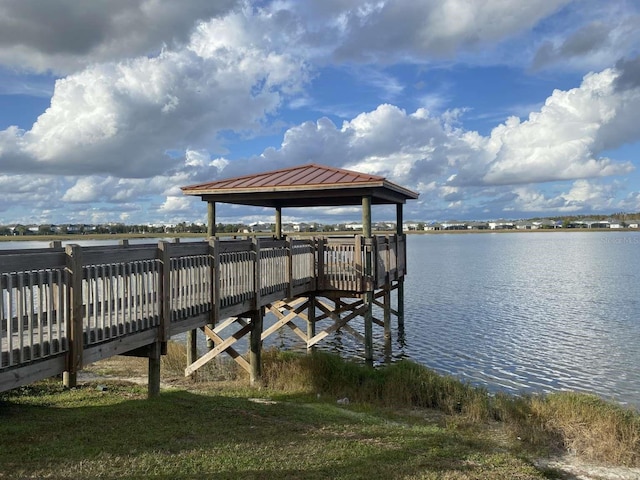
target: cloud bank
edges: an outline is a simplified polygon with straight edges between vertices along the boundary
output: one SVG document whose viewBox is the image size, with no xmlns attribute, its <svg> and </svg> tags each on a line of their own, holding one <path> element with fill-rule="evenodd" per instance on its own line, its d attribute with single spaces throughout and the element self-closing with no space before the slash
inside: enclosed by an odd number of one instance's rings
<svg viewBox="0 0 640 480">
<path fill-rule="evenodd" d="M 98 1 L 79 6 L 68 0 L 41 2 L 26 0 L 0 4 L 0 63 L 6 68 L 57 74 L 50 105 L 27 130 L 12 126 L 0 131 L 0 211 L 6 219 L 57 218 L 72 206 L 71 216 L 98 219 L 146 219 L 156 221 L 199 218 L 193 200 L 181 197 L 179 185 L 289 166 L 310 161 L 378 174 L 421 192 L 421 200 L 411 207 L 415 215 L 478 216 L 507 212 L 579 211 L 591 208 L 640 209 L 635 191 L 620 199 L 625 176 L 635 171 L 634 159 L 610 157 L 611 150 L 640 141 L 640 66 L 633 25 L 638 9 L 622 14 L 624 3 L 616 3 L 617 18 L 588 1 L 581 13 L 570 0 L 526 2 L 514 1 L 389 1 L 267 2 L 263 3 L 191 1 L 178 5 L 168 0 Z M 480 64 L 507 62 L 524 44 L 529 69 L 603 67 L 587 73 L 574 88 L 550 91 L 543 105 L 524 118 L 511 117 L 483 135 L 465 126 L 466 108 L 410 109 L 394 101 L 408 86 L 380 66 L 417 65 L 421 68 L 443 68 L 457 59 Z M 354 69 L 386 99 L 347 117 L 336 115 L 297 118 L 289 115 L 314 95 L 314 83 L 327 67 Z M 240 156 L 230 150 L 231 138 L 268 136 L 283 132 L 271 145 Z M 10 210 L 15 204 L 29 205 L 17 214 Z"/>
</svg>

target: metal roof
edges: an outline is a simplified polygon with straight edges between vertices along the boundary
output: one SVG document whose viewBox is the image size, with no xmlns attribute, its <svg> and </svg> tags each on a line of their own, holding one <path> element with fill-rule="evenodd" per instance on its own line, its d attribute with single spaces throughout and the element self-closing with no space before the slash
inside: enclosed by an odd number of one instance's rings
<svg viewBox="0 0 640 480">
<path fill-rule="evenodd" d="M 405 203 L 407 199 L 418 199 L 417 193 L 388 181 L 384 177 L 310 163 L 290 168 L 249 175 L 182 187 L 183 194 L 199 196 L 206 201 L 262 206 L 282 207 L 357 205 L 361 203 L 363 195 L 371 196 L 373 204 L 392 204 Z"/>
</svg>

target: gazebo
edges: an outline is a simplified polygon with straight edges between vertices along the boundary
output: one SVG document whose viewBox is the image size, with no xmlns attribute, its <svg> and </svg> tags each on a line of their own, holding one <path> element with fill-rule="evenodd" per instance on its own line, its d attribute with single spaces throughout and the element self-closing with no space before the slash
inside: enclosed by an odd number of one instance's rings
<svg viewBox="0 0 640 480">
<path fill-rule="evenodd" d="M 222 203 L 273 208 L 275 212 L 275 241 L 283 240 L 282 221 L 282 208 L 349 206 L 362 205 L 362 234 L 350 240 L 344 238 L 314 237 L 315 266 L 317 281 L 314 291 L 304 293 L 308 314 L 301 314 L 300 295 L 280 300 L 266 306 L 279 318 L 279 326 L 288 325 L 296 331 L 290 323 L 295 316 L 304 316 L 308 323 L 308 332 L 304 338 L 309 347 L 333 331 L 340 329 L 351 330 L 346 322 L 360 315 L 364 318 L 364 334 L 365 358 L 369 363 L 373 358 L 372 323 L 379 323 L 385 327 L 385 337 L 390 337 L 390 314 L 395 313 L 400 327 L 404 322 L 404 277 L 406 269 L 405 242 L 403 231 L 403 206 L 407 200 L 417 199 L 419 194 L 379 176 L 311 163 L 299 166 L 182 187 L 184 195 L 199 196 L 208 205 L 208 237 L 216 238 L 216 203 Z M 371 205 L 396 205 L 396 233 L 390 236 L 372 236 Z M 322 333 L 315 334 L 316 321 L 327 318 L 334 319 L 334 324 Z M 384 309 L 384 320 L 373 318 L 372 311 L 374 304 Z M 391 308 L 390 293 L 397 290 L 397 311 Z M 249 316 L 253 322 L 261 322 L 263 313 L 260 309 Z M 354 282 L 346 283 L 340 280 L 355 272 Z M 335 303 L 331 309 L 325 301 L 316 301 L 320 296 Z M 345 298 L 358 298 L 361 300 L 346 302 Z M 316 317 L 317 307 L 324 313 Z M 191 341 L 195 351 L 195 340 Z"/>
<path fill-rule="evenodd" d="M 275 208 L 276 237 L 281 239 L 282 233 L 281 213 L 283 208 L 330 206 L 345 206 L 362 205 L 363 236 L 371 237 L 371 205 L 396 204 L 396 217 L 397 233 L 402 235 L 402 206 L 408 199 L 418 199 L 418 194 L 410 190 L 388 181 L 384 177 L 310 163 L 294 167 L 182 187 L 183 194 L 198 196 L 208 204 L 208 236 L 215 236 L 215 203 L 224 203 Z"/>
</svg>

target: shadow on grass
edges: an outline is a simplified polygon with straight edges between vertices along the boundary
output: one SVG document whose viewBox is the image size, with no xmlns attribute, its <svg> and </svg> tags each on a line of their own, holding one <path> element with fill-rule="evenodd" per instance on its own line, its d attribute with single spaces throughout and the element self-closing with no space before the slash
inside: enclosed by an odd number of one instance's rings
<svg viewBox="0 0 640 480">
<path fill-rule="evenodd" d="M 361 414 L 327 403 L 256 402 L 249 398 L 166 390 L 158 398 L 146 400 L 142 389 L 122 384 L 107 384 L 106 391 L 100 391 L 94 383 L 66 392 L 59 387 L 45 386 L 44 395 L 35 388 L 0 398 L 0 468 L 3 478 L 54 476 L 58 478 L 104 477 L 115 478 L 143 478 L 151 475 L 170 478 L 324 478 L 551 478 L 488 439 L 427 425 L 391 423 L 373 414 Z"/>
</svg>

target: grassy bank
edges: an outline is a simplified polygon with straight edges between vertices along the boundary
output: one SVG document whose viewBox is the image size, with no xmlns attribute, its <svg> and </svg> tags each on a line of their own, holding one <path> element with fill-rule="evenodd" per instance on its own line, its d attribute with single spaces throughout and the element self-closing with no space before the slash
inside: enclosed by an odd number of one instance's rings
<svg viewBox="0 0 640 480">
<path fill-rule="evenodd" d="M 185 351 L 175 344 L 163 362 L 163 379 L 169 383 L 158 398 L 147 400 L 145 386 L 119 380 L 94 379 L 71 391 L 62 390 L 59 381 L 47 381 L 0 395 L 0 478 L 48 477 L 59 478 L 142 478 L 153 476 L 168 478 L 383 478 L 424 479 L 566 478 L 557 471 L 535 466 L 532 459 L 571 448 L 594 460 L 618 451 L 617 463 L 638 464 L 638 416 L 590 397 L 557 395 L 543 399 L 495 397 L 406 361 L 374 371 L 327 354 L 300 356 L 271 350 L 264 356 L 264 388 L 248 389 L 245 375 L 226 363 L 211 364 L 194 382 L 181 379 Z M 123 364 L 99 363 L 88 370 L 118 377 L 143 374 L 146 362 L 139 359 L 125 359 Z M 575 438 L 589 437 L 588 445 L 570 443 Z"/>
</svg>

